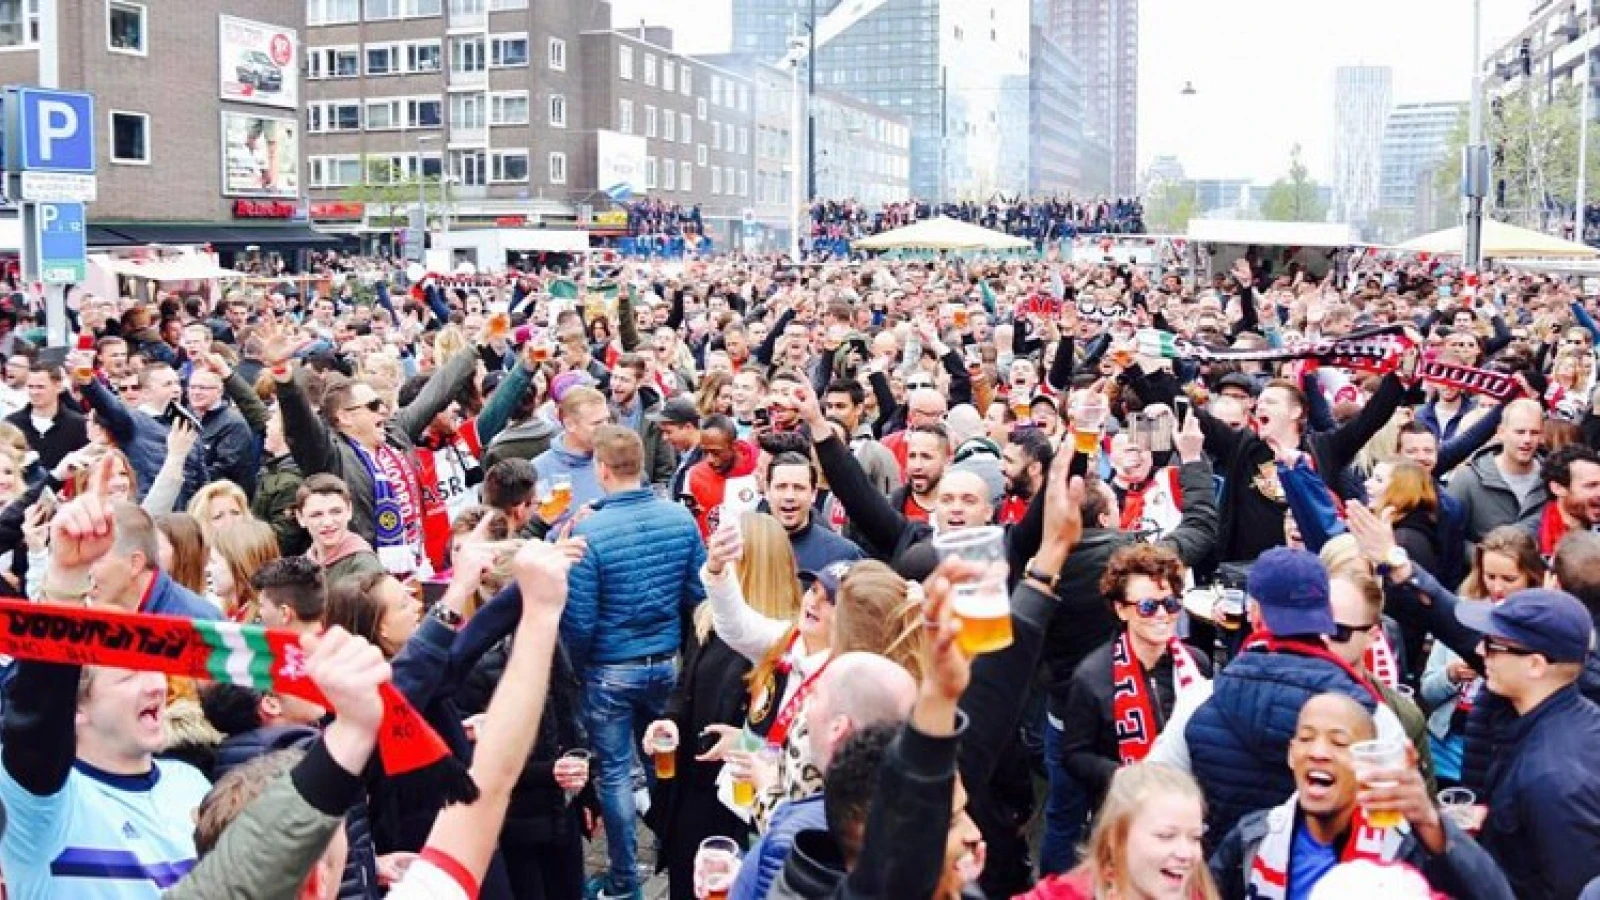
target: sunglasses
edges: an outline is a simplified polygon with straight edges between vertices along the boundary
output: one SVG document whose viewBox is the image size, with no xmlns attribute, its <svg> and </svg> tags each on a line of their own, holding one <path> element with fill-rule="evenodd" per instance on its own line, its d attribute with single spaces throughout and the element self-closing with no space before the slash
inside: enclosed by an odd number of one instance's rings
<svg viewBox="0 0 1600 900">
<path fill-rule="evenodd" d="M 931 381 L 919 381 L 908 381 L 905 386 L 908 390 L 927 389 L 932 389 L 934 385 Z"/>
<path fill-rule="evenodd" d="M 1170 615 L 1177 615 L 1182 609 L 1182 602 L 1176 597 L 1170 595 L 1165 597 L 1144 599 L 1137 601 L 1117 601 L 1120 606 L 1135 608 L 1140 618 L 1153 618 L 1159 610 L 1163 610 Z"/>
<path fill-rule="evenodd" d="M 356 404 L 345 408 L 344 412 L 352 412 L 358 409 L 364 408 L 374 413 L 378 413 L 382 412 L 384 405 L 382 398 L 375 398 L 363 404 Z"/>
<path fill-rule="evenodd" d="M 1377 627 L 1377 623 L 1371 623 L 1363 625 L 1351 625 L 1336 623 L 1332 640 L 1338 643 L 1348 643 L 1357 634 L 1370 632 L 1373 628 Z"/>
<path fill-rule="evenodd" d="M 1537 651 L 1517 645 L 1507 643 L 1499 639 L 1486 636 L 1482 640 L 1483 649 L 1489 653 L 1514 655 L 1519 656 L 1528 656 L 1535 655 Z"/>
</svg>

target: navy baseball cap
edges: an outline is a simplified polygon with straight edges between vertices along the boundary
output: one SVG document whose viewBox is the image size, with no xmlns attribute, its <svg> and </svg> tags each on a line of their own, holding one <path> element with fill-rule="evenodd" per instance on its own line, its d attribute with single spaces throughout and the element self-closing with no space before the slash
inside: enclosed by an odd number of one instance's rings
<svg viewBox="0 0 1600 900">
<path fill-rule="evenodd" d="M 1594 621 L 1580 600 L 1563 591 L 1536 588 L 1516 592 L 1498 605 L 1487 602 L 1460 602 L 1455 609 L 1456 618 L 1464 625 L 1488 636 L 1503 639 L 1544 656 L 1551 662 L 1577 663 L 1585 660 L 1591 649 Z"/>
<path fill-rule="evenodd" d="M 1337 629 L 1331 611 L 1329 579 L 1320 559 L 1307 551 L 1280 547 L 1270 550 L 1259 557 L 1250 569 L 1246 589 L 1247 596 L 1258 603 L 1267 630 L 1279 637 L 1335 634 Z"/>
<path fill-rule="evenodd" d="M 808 589 L 813 584 L 820 585 L 830 603 L 836 603 L 838 590 L 849 570 L 851 563 L 842 561 L 833 563 L 818 570 L 805 570 L 797 573 L 802 585 Z"/>
</svg>

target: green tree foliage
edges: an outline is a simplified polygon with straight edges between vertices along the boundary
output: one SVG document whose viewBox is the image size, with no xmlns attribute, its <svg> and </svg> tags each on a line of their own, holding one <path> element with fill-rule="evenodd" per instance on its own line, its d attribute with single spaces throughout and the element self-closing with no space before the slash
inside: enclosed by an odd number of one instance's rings
<svg viewBox="0 0 1600 900">
<path fill-rule="evenodd" d="M 1491 167 L 1486 209 L 1496 218 L 1537 227 L 1544 224 L 1541 213 L 1544 198 L 1570 206 L 1575 196 L 1578 165 L 1579 126 L 1581 97 L 1576 87 L 1567 83 L 1550 96 L 1540 87 L 1534 91 L 1532 104 L 1526 87 L 1486 103 L 1484 113 L 1485 140 L 1490 151 Z M 1448 152 L 1437 173 L 1435 185 L 1442 197 L 1459 197 L 1463 149 L 1468 141 L 1468 121 L 1464 116 L 1450 139 Z M 1600 197 L 1600 129 L 1591 128 L 1586 190 L 1592 203 Z M 1496 184 L 1503 179 L 1505 183 L 1503 202 L 1498 195 Z"/>
<path fill-rule="evenodd" d="M 1309 173 L 1301 158 L 1301 147 L 1297 144 L 1291 149 L 1289 170 L 1286 177 L 1280 178 L 1271 185 L 1262 205 L 1262 214 L 1265 219 L 1276 221 L 1316 222 L 1325 220 L 1327 209 L 1318 201 L 1318 183 L 1309 177 Z"/>
<path fill-rule="evenodd" d="M 1145 201 L 1145 220 L 1148 229 L 1153 233 L 1175 234 L 1186 232 L 1189 220 L 1199 214 L 1196 186 L 1189 181 L 1175 182 L 1168 181 L 1159 185 Z"/>
</svg>

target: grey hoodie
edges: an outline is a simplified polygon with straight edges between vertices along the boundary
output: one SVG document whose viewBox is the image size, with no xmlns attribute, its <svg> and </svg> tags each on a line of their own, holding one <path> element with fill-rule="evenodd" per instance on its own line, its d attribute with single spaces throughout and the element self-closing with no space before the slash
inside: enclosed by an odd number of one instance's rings
<svg viewBox="0 0 1600 900">
<path fill-rule="evenodd" d="M 503 459 L 516 458 L 532 460 L 547 450 L 560 429 L 537 412 L 529 421 L 505 429 L 493 439 L 485 450 L 482 465 L 485 471 Z"/>
<path fill-rule="evenodd" d="M 1536 529 L 1537 519 L 1549 498 L 1548 489 L 1542 480 L 1522 504 L 1516 494 L 1506 482 L 1495 461 L 1502 445 L 1494 444 L 1476 453 L 1467 465 L 1453 475 L 1448 486 L 1448 493 L 1462 504 L 1466 541 L 1475 543 L 1494 528 L 1504 525 L 1524 524 Z M 1536 466 L 1542 464 L 1542 455 L 1536 462 Z"/>
</svg>

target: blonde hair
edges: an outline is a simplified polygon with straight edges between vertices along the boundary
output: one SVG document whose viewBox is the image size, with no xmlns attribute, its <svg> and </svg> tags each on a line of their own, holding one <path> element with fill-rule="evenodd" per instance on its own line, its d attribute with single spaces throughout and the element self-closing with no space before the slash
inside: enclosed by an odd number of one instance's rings
<svg viewBox="0 0 1600 900">
<path fill-rule="evenodd" d="M 463 330 L 457 325 L 445 325 L 434 338 L 433 345 L 435 364 L 441 366 L 459 352 L 465 349 L 469 345 Z"/>
<path fill-rule="evenodd" d="M 208 546 L 216 547 L 218 536 L 212 529 L 209 512 L 210 505 L 213 500 L 221 498 L 233 500 L 245 517 L 249 519 L 251 506 L 247 496 L 239 486 L 231 481 L 211 481 L 199 489 L 191 499 L 186 511 L 197 521 Z"/>
<path fill-rule="evenodd" d="M 744 551 L 736 570 L 742 594 L 753 610 L 767 617 L 794 623 L 772 644 L 746 677 L 752 696 L 763 686 L 789 646 L 797 630 L 802 594 L 792 544 L 784 527 L 772 516 L 754 511 L 743 513 L 739 522 L 744 544 Z M 710 628 L 709 615 L 703 619 L 697 614 L 695 621 L 697 633 L 703 642 Z"/>
<path fill-rule="evenodd" d="M 1175 796 L 1192 800 L 1204 810 L 1204 797 L 1198 785 L 1190 775 L 1167 765 L 1145 762 L 1118 769 L 1114 774 L 1084 850 L 1078 871 L 1087 871 L 1095 898 L 1109 895 L 1129 896 L 1129 871 L 1124 859 L 1132 823 L 1153 798 L 1159 796 Z M 1193 868 L 1189 896 L 1195 900 L 1219 900 L 1220 896 L 1203 857 Z"/>
<path fill-rule="evenodd" d="M 885 564 L 870 559 L 854 563 L 839 587 L 830 644 L 833 656 L 859 651 L 880 655 L 899 664 L 919 680 L 922 676 L 923 650 L 926 642 L 920 585 L 914 588 Z"/>
<path fill-rule="evenodd" d="M 229 568 L 233 582 L 235 595 L 231 609 L 225 610 L 232 620 L 249 623 L 259 619 L 259 596 L 251 581 L 252 576 L 267 563 L 279 558 L 281 554 L 275 532 L 271 526 L 252 518 L 215 532 L 210 543 L 212 549 Z"/>
</svg>

